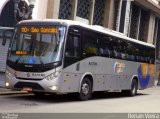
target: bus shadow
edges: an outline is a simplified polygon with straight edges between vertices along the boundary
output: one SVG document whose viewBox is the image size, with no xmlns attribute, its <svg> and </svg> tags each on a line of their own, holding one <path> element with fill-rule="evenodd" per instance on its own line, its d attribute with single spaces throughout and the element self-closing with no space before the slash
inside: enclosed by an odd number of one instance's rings
<svg viewBox="0 0 160 119">
<path fill-rule="evenodd" d="M 8 98 L 13 98 L 20 101 L 31 101 L 37 103 L 35 102 L 42 103 L 62 103 L 73 102 L 77 102 L 79 101 L 76 94 L 69 94 L 57 95 L 51 94 L 47 95 L 49 94 L 42 96 L 36 96 L 32 94 L 25 94 L 21 95 L 14 95 Z M 92 97 L 93 98 L 87 101 L 93 100 L 97 100 L 112 99 L 124 98 L 128 98 L 131 96 L 128 96 L 122 93 L 118 92 L 96 92 L 98 93 L 93 93 Z M 135 97 L 140 96 L 144 96 L 149 94 L 146 94 L 138 93 Z M 134 97 L 130 97 L 133 98 L 134 98 Z"/>
<path fill-rule="evenodd" d="M 121 98 L 135 98 L 131 96 L 129 96 L 126 94 L 119 92 L 96 92 L 95 94 L 94 92 L 92 99 L 95 100 L 100 99 L 98 100 L 103 99 L 115 99 L 118 98 L 116 99 Z M 139 93 L 135 96 L 135 97 L 144 96 L 149 94 Z"/>
</svg>

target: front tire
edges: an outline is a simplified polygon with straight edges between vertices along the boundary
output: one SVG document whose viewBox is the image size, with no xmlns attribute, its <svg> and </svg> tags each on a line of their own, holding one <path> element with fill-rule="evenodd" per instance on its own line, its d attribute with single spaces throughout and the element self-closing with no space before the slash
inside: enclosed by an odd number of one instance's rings
<svg viewBox="0 0 160 119">
<path fill-rule="evenodd" d="M 89 100 L 87 99 L 91 98 L 92 92 L 92 84 L 90 80 L 88 79 L 90 78 L 84 78 L 81 84 L 80 92 L 79 95 L 79 99 L 82 101 Z"/>
</svg>

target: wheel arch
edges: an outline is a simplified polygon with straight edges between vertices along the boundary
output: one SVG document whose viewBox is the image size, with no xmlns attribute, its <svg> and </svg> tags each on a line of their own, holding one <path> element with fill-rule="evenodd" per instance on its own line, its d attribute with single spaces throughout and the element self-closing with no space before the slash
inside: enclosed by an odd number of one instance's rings
<svg viewBox="0 0 160 119">
<path fill-rule="evenodd" d="M 134 79 L 135 80 L 136 80 L 138 88 L 139 88 L 139 79 L 137 75 L 134 75 L 131 80 L 130 85 Z"/>
<path fill-rule="evenodd" d="M 81 89 L 80 90 L 81 84 L 84 78 L 87 78 L 91 81 L 92 89 L 93 92 L 94 79 L 93 77 L 94 77 L 92 73 L 88 72 L 84 74 L 83 75 L 81 79 L 80 78 L 79 89 L 79 93 Z"/>
</svg>

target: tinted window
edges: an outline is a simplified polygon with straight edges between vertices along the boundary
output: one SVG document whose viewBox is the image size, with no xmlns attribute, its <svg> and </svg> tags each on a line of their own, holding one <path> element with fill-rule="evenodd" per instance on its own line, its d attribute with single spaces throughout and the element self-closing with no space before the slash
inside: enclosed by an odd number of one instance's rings
<svg viewBox="0 0 160 119">
<path fill-rule="evenodd" d="M 99 34 L 98 37 L 98 43 L 99 51 L 98 49 L 99 53 L 99 56 L 108 57 L 112 56 L 111 55 L 111 51 L 110 44 L 111 37 L 105 35 Z"/>
<path fill-rule="evenodd" d="M 65 53 L 65 60 L 64 67 L 66 67 L 80 60 L 81 56 L 81 33 L 79 28 L 74 27 L 70 27 L 68 32 L 66 44 Z"/>
<path fill-rule="evenodd" d="M 83 55 L 84 57 L 97 56 L 98 54 L 98 48 L 97 47 L 98 41 L 96 32 L 95 32 L 88 30 L 84 30 L 83 35 Z"/>
</svg>

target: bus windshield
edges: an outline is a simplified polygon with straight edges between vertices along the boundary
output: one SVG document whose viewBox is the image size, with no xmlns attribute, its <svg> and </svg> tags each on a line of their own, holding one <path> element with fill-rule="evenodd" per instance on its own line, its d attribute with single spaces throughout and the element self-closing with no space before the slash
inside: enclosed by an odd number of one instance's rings
<svg viewBox="0 0 160 119">
<path fill-rule="evenodd" d="M 8 60 L 16 64 L 32 64 L 30 65 L 39 64 L 45 64 L 57 62 L 62 60 L 62 54 L 63 46 L 65 31 L 65 27 L 61 26 L 19 26 L 21 27 L 17 27 L 16 32 L 11 43 L 11 46 L 9 50 Z"/>
</svg>

